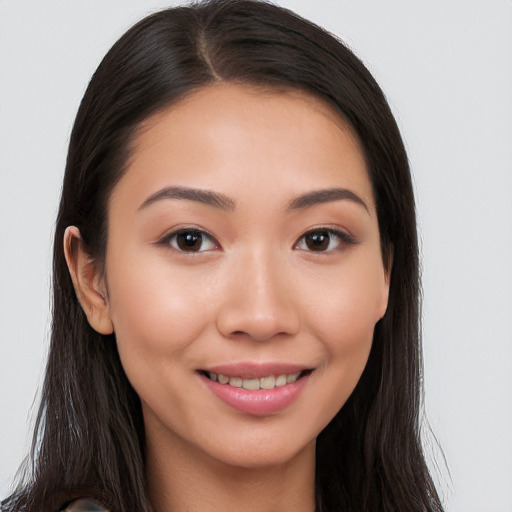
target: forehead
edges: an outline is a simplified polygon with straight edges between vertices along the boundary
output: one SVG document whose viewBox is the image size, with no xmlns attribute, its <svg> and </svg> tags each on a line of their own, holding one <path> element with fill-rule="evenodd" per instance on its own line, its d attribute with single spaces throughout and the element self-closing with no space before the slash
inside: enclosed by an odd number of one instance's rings
<svg viewBox="0 0 512 512">
<path fill-rule="evenodd" d="M 242 189 L 257 191 L 269 186 L 297 195 L 309 190 L 340 186 L 357 189 L 369 205 L 374 204 L 363 153 L 357 137 L 346 121 L 325 102 L 304 92 L 292 90 L 274 90 L 223 83 L 201 89 L 152 116 L 141 124 L 132 141 L 131 154 L 125 174 L 114 191 L 113 198 L 128 182 L 133 190 L 148 195 L 160 187 L 175 185 L 204 187 L 213 190 L 221 188 L 223 192 L 238 195 Z"/>
</svg>

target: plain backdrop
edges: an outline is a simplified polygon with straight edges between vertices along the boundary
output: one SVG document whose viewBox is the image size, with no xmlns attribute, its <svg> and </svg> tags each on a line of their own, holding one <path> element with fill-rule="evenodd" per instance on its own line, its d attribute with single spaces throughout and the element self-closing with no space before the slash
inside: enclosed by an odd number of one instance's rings
<svg viewBox="0 0 512 512">
<path fill-rule="evenodd" d="M 512 0 L 285 0 L 279 2 L 339 35 L 363 59 L 385 91 L 402 130 L 411 161 L 417 195 L 424 270 L 424 340 L 426 415 L 448 461 L 448 470 L 439 452 L 431 449 L 432 437 L 426 439 L 427 452 L 436 455 L 439 467 L 436 478 L 448 512 L 512 512 L 512 18 Z M 131 0 L 0 0 L 0 461 L 0 497 L 4 497 L 28 444 L 32 402 L 41 380 L 48 335 L 51 238 L 70 131 L 78 104 L 92 73 L 107 50 L 125 30 L 144 15 L 175 2 Z"/>
</svg>

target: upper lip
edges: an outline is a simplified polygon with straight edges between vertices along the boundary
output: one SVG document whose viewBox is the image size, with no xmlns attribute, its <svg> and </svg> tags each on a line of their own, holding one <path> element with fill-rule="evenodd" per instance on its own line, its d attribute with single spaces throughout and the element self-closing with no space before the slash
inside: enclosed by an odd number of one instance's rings
<svg viewBox="0 0 512 512">
<path fill-rule="evenodd" d="M 264 363 L 250 362 L 239 362 L 237 363 L 232 363 L 209 366 L 205 368 L 201 368 L 202 371 L 229 376 L 235 376 L 243 378 L 259 378 L 274 375 L 292 374 L 313 369 L 309 366 L 301 364 L 273 362 Z"/>
</svg>

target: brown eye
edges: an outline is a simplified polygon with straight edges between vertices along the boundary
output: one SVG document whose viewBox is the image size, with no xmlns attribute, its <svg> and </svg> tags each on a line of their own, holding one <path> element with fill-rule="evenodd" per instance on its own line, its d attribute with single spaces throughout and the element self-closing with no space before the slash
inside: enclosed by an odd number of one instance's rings
<svg viewBox="0 0 512 512">
<path fill-rule="evenodd" d="M 165 241 L 174 248 L 182 252 L 201 252 L 215 249 L 217 246 L 213 238 L 208 234 L 200 230 L 194 229 L 184 229 L 170 235 Z"/>
<path fill-rule="evenodd" d="M 304 234 L 296 243 L 293 247 L 296 249 L 313 252 L 330 252 L 334 250 L 341 249 L 345 246 L 355 244 L 357 243 L 353 237 L 347 233 L 336 229 L 326 228 L 318 228 L 310 231 Z"/>
<path fill-rule="evenodd" d="M 176 241 L 179 248 L 184 251 L 192 251 L 197 252 L 201 247 L 202 241 L 202 237 L 201 233 L 197 232 L 181 232 L 176 235 Z"/>
<path fill-rule="evenodd" d="M 323 230 L 321 231 L 316 231 L 308 233 L 304 237 L 304 241 L 307 248 L 312 251 L 324 251 L 328 249 L 330 244 L 331 236 L 328 231 Z"/>
</svg>

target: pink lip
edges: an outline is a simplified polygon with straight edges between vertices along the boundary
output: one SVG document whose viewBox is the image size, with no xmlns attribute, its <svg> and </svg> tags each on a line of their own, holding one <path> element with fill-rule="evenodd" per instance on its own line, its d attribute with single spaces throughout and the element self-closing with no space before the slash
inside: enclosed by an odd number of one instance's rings
<svg viewBox="0 0 512 512">
<path fill-rule="evenodd" d="M 257 416 L 264 416 L 274 414 L 284 409 L 297 399 L 309 380 L 309 374 L 303 376 L 293 383 L 267 390 L 262 389 L 258 390 L 248 390 L 217 382 L 210 379 L 203 374 L 199 374 L 200 378 L 210 391 L 225 403 L 241 412 Z M 242 373 L 247 378 L 270 375 L 276 375 L 286 373 L 294 373 L 294 371 L 281 371 L 274 373 L 262 373 L 248 375 L 247 371 Z M 227 372 L 224 366 L 224 372 L 220 371 L 217 373 L 224 373 L 225 375 L 240 376 L 238 372 L 232 373 L 232 367 Z M 269 369 L 266 366 L 265 371 Z"/>
</svg>

